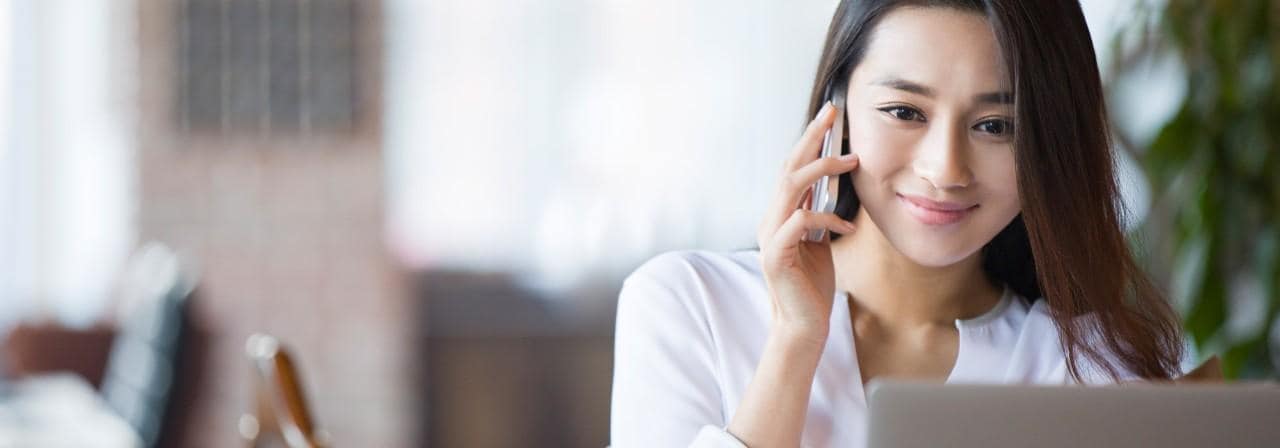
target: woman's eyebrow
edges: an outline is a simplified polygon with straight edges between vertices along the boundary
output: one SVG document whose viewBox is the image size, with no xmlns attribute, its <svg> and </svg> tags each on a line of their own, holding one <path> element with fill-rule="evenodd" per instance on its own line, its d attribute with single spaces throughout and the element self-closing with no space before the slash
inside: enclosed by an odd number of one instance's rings
<svg viewBox="0 0 1280 448">
<path fill-rule="evenodd" d="M 877 85 L 917 94 L 932 98 L 935 96 L 935 91 L 931 88 L 915 82 L 895 77 L 888 77 L 872 82 L 872 85 Z"/>
<path fill-rule="evenodd" d="M 1005 105 L 1013 105 L 1013 94 L 1007 91 L 1001 91 L 999 92 L 995 92 L 983 93 L 975 96 L 975 100 L 980 103 L 998 104 Z"/>
<path fill-rule="evenodd" d="M 871 84 L 917 94 L 931 98 L 934 98 L 936 94 L 934 89 L 920 83 L 896 77 L 888 77 L 872 82 Z M 1000 91 L 998 92 L 991 92 L 975 95 L 975 100 L 980 103 L 1005 104 L 1013 104 L 1013 95 L 1007 91 Z"/>
</svg>

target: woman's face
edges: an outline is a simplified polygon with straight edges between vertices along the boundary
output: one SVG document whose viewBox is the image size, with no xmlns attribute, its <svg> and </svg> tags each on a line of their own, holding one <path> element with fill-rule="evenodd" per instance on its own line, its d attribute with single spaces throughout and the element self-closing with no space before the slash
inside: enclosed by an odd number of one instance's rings
<svg viewBox="0 0 1280 448">
<path fill-rule="evenodd" d="M 936 267 L 951 265 L 974 254 L 1020 213 L 1014 161 L 1011 90 L 1001 65 L 998 45 L 984 16 L 946 8 L 899 8 L 881 19 L 872 34 L 863 59 L 852 74 L 847 99 L 850 149 L 860 156 L 860 168 L 853 173 L 854 187 L 868 216 L 897 250 L 920 265 Z"/>
</svg>

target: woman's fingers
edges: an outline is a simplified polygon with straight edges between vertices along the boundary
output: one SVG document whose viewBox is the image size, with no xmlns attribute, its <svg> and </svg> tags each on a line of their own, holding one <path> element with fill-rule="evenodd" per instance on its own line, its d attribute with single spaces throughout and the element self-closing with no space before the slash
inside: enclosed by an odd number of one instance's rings
<svg viewBox="0 0 1280 448">
<path fill-rule="evenodd" d="M 813 187 L 803 189 L 801 197 L 796 201 L 796 204 L 791 209 L 802 208 L 811 201 L 813 193 Z"/>
<path fill-rule="evenodd" d="M 834 121 L 833 106 L 830 102 L 827 102 L 812 121 L 808 125 L 793 148 L 784 169 L 787 173 L 817 158 L 825 133 L 832 125 Z"/>
<path fill-rule="evenodd" d="M 802 193 L 801 198 L 795 203 L 788 206 L 781 203 L 776 203 L 782 198 L 775 199 L 775 205 L 769 210 L 770 215 L 766 216 L 758 229 L 757 240 L 758 246 L 762 248 L 770 244 L 774 234 L 782 224 L 790 215 L 794 211 L 798 209 L 811 198 L 812 192 L 812 188 L 806 188 Z"/>
<path fill-rule="evenodd" d="M 796 204 L 800 197 L 809 189 L 823 176 L 836 176 L 853 170 L 859 165 L 859 159 L 853 153 L 838 157 L 826 157 L 815 160 L 787 174 L 782 183 L 782 189 L 779 193 L 783 203 Z"/>
<path fill-rule="evenodd" d="M 798 207 L 803 207 L 802 199 L 809 191 L 818 178 L 825 175 L 836 176 L 855 169 L 859 163 L 856 155 L 851 154 L 846 156 L 821 158 L 813 161 L 795 170 L 788 171 L 781 182 L 772 207 L 769 212 L 766 227 L 776 228 Z"/>
<path fill-rule="evenodd" d="M 771 240 L 772 236 L 796 209 L 805 207 L 802 201 L 814 183 L 823 175 L 834 176 L 853 170 L 859 164 L 856 155 L 822 158 L 818 157 L 826 131 L 831 127 L 835 120 L 834 106 L 828 101 L 808 125 L 784 165 L 783 176 L 778 193 L 759 229 L 758 241 L 762 246 Z"/>
<path fill-rule="evenodd" d="M 856 228 L 851 222 L 843 220 L 839 216 L 832 213 L 821 213 L 800 209 L 796 209 L 782 224 L 773 235 L 771 243 L 775 250 L 783 249 L 796 246 L 800 243 L 802 236 L 810 230 L 824 229 L 845 234 L 852 233 Z M 829 235 L 823 239 L 829 239 Z"/>
</svg>

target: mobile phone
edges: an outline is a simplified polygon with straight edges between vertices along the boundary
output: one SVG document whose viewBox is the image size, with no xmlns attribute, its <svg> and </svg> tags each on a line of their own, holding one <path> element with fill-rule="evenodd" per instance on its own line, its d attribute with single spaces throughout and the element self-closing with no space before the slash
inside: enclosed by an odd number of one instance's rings
<svg viewBox="0 0 1280 448">
<path fill-rule="evenodd" d="M 824 98 L 831 103 L 835 111 L 835 121 L 825 134 L 821 151 L 819 157 L 838 157 L 843 154 L 842 147 L 844 130 L 845 100 L 845 90 L 842 83 L 830 83 L 824 93 Z M 833 213 L 838 199 L 839 185 L 837 176 L 821 176 L 811 188 L 812 192 L 808 206 L 809 210 L 821 213 Z M 804 240 L 816 242 L 822 241 L 825 235 L 825 229 L 815 229 L 809 231 L 805 236 Z"/>
</svg>

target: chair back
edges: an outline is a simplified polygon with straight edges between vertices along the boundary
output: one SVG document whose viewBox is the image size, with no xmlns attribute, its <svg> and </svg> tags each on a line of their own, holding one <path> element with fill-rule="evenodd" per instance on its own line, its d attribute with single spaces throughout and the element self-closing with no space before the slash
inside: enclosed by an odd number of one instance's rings
<svg viewBox="0 0 1280 448">
<path fill-rule="evenodd" d="M 247 339 L 246 352 L 255 372 L 257 414 L 242 416 L 241 433 L 251 442 L 251 446 L 261 446 L 265 441 L 265 434 L 279 435 L 289 448 L 314 448 L 327 446 L 327 434 L 317 427 L 307 404 L 297 366 L 289 352 L 275 337 L 264 334 L 254 334 Z"/>
</svg>

